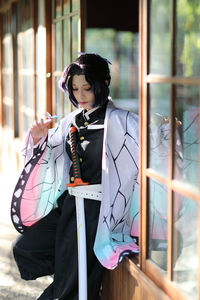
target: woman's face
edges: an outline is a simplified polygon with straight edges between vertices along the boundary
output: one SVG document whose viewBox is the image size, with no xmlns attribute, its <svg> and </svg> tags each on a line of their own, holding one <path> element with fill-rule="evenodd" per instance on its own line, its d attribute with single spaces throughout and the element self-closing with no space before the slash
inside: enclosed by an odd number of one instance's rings
<svg viewBox="0 0 200 300">
<path fill-rule="evenodd" d="M 79 104 L 79 106 L 84 108 L 84 109 L 88 110 L 92 109 L 95 101 L 95 97 L 93 92 L 92 92 L 90 84 L 86 81 L 85 75 L 74 75 L 72 79 L 72 86 L 73 94 L 75 98 Z"/>
</svg>

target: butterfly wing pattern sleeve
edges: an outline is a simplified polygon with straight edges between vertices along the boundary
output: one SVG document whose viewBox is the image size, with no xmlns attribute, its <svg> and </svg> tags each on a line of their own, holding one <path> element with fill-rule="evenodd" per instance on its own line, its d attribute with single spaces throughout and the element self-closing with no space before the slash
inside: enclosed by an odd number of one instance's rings
<svg viewBox="0 0 200 300">
<path fill-rule="evenodd" d="M 113 269 L 119 264 L 125 255 L 132 253 L 138 253 L 139 249 L 132 234 L 138 236 L 138 216 L 139 208 L 138 185 L 138 117 L 134 114 L 129 112 L 116 109 L 108 108 L 105 122 L 104 143 L 102 170 L 102 201 L 98 227 L 96 237 L 94 248 L 96 255 L 100 261 L 106 268 Z"/>
<path fill-rule="evenodd" d="M 21 233 L 28 227 L 34 224 L 40 219 L 48 214 L 52 208 L 56 205 L 56 201 L 61 192 L 63 181 L 67 181 L 67 176 L 63 177 L 63 168 L 68 175 L 69 159 L 65 157 L 64 148 L 64 140 L 74 114 L 73 112 L 67 118 L 63 119 L 55 129 L 50 129 L 47 137 L 41 140 L 37 147 L 33 149 L 32 139 L 29 132 L 24 150 L 25 156 L 25 166 L 20 176 L 14 191 L 11 206 L 11 218 L 16 229 Z"/>
<path fill-rule="evenodd" d="M 134 253 L 139 253 L 139 247 L 135 238 L 139 236 L 139 183 L 138 179 L 139 169 L 139 139 L 138 116 L 133 113 L 117 109 L 109 105 L 106 112 L 104 139 L 102 169 L 102 202 L 94 249 L 95 253 L 102 265 L 109 269 L 113 269 L 123 260 L 124 256 Z M 162 230 L 157 230 L 159 227 L 164 228 L 165 224 L 166 209 L 165 204 L 162 200 L 162 195 L 157 195 L 156 202 L 159 206 L 154 209 L 153 214 L 158 214 L 159 216 L 153 229 L 153 235 L 158 239 L 167 239 Z M 169 133 L 168 125 L 163 136 L 161 132 L 157 133 L 157 140 L 158 146 L 156 154 L 156 159 L 161 159 L 163 155 L 168 156 L 169 143 L 167 137 Z"/>
</svg>

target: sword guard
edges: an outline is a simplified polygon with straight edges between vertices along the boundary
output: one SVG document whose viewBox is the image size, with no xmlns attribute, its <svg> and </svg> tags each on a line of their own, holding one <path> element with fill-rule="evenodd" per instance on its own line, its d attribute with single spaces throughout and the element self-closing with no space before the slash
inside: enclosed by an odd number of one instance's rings
<svg viewBox="0 0 200 300">
<path fill-rule="evenodd" d="M 81 178 L 75 178 L 74 183 L 67 184 L 66 186 L 68 187 L 81 186 L 87 185 L 90 183 L 83 182 Z"/>
</svg>

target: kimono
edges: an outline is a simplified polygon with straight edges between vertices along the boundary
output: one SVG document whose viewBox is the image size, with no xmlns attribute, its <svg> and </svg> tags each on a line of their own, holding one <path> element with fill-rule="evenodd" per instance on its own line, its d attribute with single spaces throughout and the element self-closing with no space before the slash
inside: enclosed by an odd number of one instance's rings
<svg viewBox="0 0 200 300">
<path fill-rule="evenodd" d="M 136 114 L 116 108 L 113 104 L 113 102 L 109 100 L 106 110 L 104 125 L 102 164 L 102 176 L 101 180 L 102 188 L 102 199 L 94 247 L 94 251 L 97 258 L 104 267 L 111 269 L 115 268 L 122 260 L 125 255 L 132 253 L 138 253 L 139 249 L 136 239 L 139 229 L 139 196 L 138 173 L 138 117 Z M 25 165 L 13 194 L 11 209 L 11 215 L 14 226 L 22 234 L 30 227 L 49 214 L 57 205 L 57 200 L 67 189 L 66 184 L 70 183 L 70 176 L 69 174 L 71 163 L 70 159 L 65 149 L 65 144 L 71 123 L 74 118 L 83 109 L 78 109 L 61 120 L 57 127 L 49 130 L 47 137 L 42 139 L 34 150 L 32 138 L 29 132 L 23 154 L 24 152 Z"/>
</svg>

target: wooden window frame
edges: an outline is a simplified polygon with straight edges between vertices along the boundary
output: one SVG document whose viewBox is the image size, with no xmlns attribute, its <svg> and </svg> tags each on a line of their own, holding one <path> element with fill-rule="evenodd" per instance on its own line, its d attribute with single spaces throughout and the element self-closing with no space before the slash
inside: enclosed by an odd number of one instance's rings
<svg viewBox="0 0 200 300">
<path fill-rule="evenodd" d="M 170 65 L 171 71 L 170 76 L 163 76 L 153 75 L 148 73 L 149 52 L 150 44 L 148 33 L 149 21 L 149 0 L 140 0 L 140 49 L 139 72 L 140 84 L 140 116 L 139 120 L 140 124 L 140 184 L 140 205 L 141 209 L 140 220 L 140 247 L 141 251 L 139 257 L 139 261 L 140 269 L 151 279 L 165 292 L 174 300 L 184 299 L 186 300 L 190 299 L 182 293 L 180 289 L 173 284 L 172 279 L 172 242 L 172 235 L 173 225 L 172 221 L 173 215 L 173 192 L 177 192 L 195 201 L 199 204 L 198 209 L 198 227 L 200 230 L 200 190 L 189 190 L 187 186 L 173 179 L 173 136 L 174 120 L 173 89 L 175 84 L 188 85 L 195 85 L 200 87 L 200 77 L 192 78 L 180 77 L 174 76 L 174 59 L 175 51 L 174 47 L 175 35 L 175 30 L 174 26 L 175 18 L 175 1 L 171 0 L 171 16 L 172 16 L 170 25 L 171 37 L 171 47 L 170 51 L 171 57 Z M 168 83 L 170 86 L 170 119 L 172 120 L 170 138 L 169 174 L 167 178 L 148 167 L 148 155 L 147 151 L 148 145 L 148 85 L 152 83 Z M 164 277 L 160 271 L 153 264 L 147 257 L 147 246 L 148 238 L 147 234 L 148 206 L 147 200 L 148 192 L 148 179 L 153 179 L 167 186 L 168 190 L 168 238 L 167 277 Z M 198 238 L 198 256 L 199 260 L 198 277 L 198 299 L 200 299 L 200 238 Z M 200 159 L 200 146 L 199 148 L 199 161 Z"/>
</svg>

